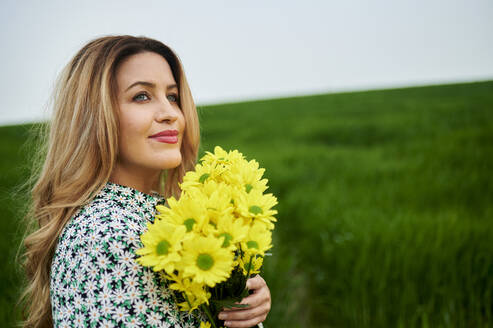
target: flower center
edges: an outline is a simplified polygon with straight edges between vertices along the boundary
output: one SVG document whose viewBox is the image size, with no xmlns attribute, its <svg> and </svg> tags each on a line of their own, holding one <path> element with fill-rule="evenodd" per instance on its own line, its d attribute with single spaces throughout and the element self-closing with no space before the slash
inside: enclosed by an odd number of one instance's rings
<svg viewBox="0 0 493 328">
<path fill-rule="evenodd" d="M 222 245 L 223 248 L 228 247 L 230 244 L 231 239 L 232 241 L 232 236 L 230 234 L 226 233 L 222 233 L 218 236 L 220 237 L 224 237 L 224 241 Z"/>
<path fill-rule="evenodd" d="M 254 205 L 249 208 L 249 212 L 250 212 L 256 215 L 259 214 L 263 213 L 263 211 L 261 207 Z"/>
<path fill-rule="evenodd" d="M 247 242 L 247 247 L 250 248 L 254 248 L 259 249 L 259 246 L 257 242 L 252 240 L 251 240 Z"/>
<path fill-rule="evenodd" d="M 213 258 L 208 254 L 202 253 L 197 257 L 197 266 L 202 270 L 206 271 L 210 269 L 213 266 L 214 262 Z"/>
<path fill-rule="evenodd" d="M 193 218 L 189 218 L 184 221 L 184 225 L 186 226 L 187 232 L 190 232 L 192 230 L 193 226 L 196 222 Z"/>
<path fill-rule="evenodd" d="M 164 255 L 168 254 L 168 250 L 170 246 L 170 244 L 168 241 L 164 240 L 160 242 L 159 242 L 156 248 L 156 251 L 158 255 Z"/>
</svg>

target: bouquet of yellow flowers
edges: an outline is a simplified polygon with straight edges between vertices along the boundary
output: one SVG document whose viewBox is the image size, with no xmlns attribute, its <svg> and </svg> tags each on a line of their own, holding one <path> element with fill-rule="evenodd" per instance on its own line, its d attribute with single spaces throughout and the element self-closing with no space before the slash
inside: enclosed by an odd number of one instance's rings
<svg viewBox="0 0 493 328">
<path fill-rule="evenodd" d="M 277 212 L 271 208 L 277 204 L 277 199 L 271 194 L 263 193 L 267 188 L 267 179 L 261 179 L 264 171 L 255 160 L 247 161 L 243 155 L 236 150 L 227 152 L 217 145 L 213 153 L 207 152 L 195 167 L 194 171 L 187 172 L 180 186 L 183 191 L 178 200 L 173 197 L 167 199 L 168 206 L 157 205 L 158 214 L 153 224 L 148 223 L 148 230 L 140 236 L 144 247 L 135 252 L 140 256 L 137 260 L 141 265 L 152 267 L 154 271 L 160 271 L 170 283 L 169 287 L 177 292 L 178 304 L 182 310 L 191 312 L 200 308 L 207 316 L 210 322 L 203 322 L 201 326 L 220 327 L 222 322 L 216 317 L 223 307 L 243 307 L 237 303 L 247 295 L 246 280 L 253 274 L 259 273 L 265 254 L 272 246 L 272 232 Z"/>
</svg>

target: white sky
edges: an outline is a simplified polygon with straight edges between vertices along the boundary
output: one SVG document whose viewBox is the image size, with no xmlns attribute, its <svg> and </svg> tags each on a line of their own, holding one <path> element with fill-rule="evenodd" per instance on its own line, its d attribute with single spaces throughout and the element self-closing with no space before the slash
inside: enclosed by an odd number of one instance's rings
<svg viewBox="0 0 493 328">
<path fill-rule="evenodd" d="M 174 49 L 182 60 L 197 105 L 328 92 L 493 79 L 493 0 L 396 0 L 392 1 L 372 0 L 308 1 L 270 0 L 145 1 L 73 0 L 27 1 L 1 0 L 0 5 L 0 87 L 4 96 L 0 100 L 0 125 L 34 121 L 47 117 L 43 112 L 56 76 L 61 69 L 82 46 L 93 38 L 109 34 L 143 35 L 158 39 Z"/>
</svg>

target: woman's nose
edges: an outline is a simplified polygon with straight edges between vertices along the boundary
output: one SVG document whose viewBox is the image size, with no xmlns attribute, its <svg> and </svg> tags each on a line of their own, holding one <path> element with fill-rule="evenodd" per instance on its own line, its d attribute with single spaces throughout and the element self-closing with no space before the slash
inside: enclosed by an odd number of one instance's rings
<svg viewBox="0 0 493 328">
<path fill-rule="evenodd" d="M 177 109 L 166 97 L 161 101 L 160 101 L 158 110 L 156 115 L 156 119 L 160 122 L 164 121 L 168 121 L 172 122 L 176 120 L 178 118 Z"/>
</svg>

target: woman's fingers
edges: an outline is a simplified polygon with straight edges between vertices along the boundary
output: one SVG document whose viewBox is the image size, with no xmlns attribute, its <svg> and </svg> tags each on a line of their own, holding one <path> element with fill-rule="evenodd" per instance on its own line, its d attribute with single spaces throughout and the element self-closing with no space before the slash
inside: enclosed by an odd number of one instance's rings
<svg viewBox="0 0 493 328">
<path fill-rule="evenodd" d="M 258 276 L 251 278 L 247 281 L 247 288 L 254 293 L 246 297 L 239 304 L 248 304 L 248 308 L 239 308 L 223 309 L 218 318 L 225 321 L 225 326 L 232 327 L 252 327 L 265 320 L 270 310 L 271 304 L 271 300 L 269 288 L 268 288 L 264 279 Z"/>
<path fill-rule="evenodd" d="M 252 318 L 259 317 L 265 315 L 269 312 L 270 308 L 269 304 L 264 303 L 262 305 L 254 307 L 241 310 L 229 311 L 225 312 L 221 312 L 218 317 L 222 320 L 234 321 L 237 320 L 248 320 Z"/>
<path fill-rule="evenodd" d="M 248 307 L 240 307 L 224 308 L 223 311 L 225 312 L 240 311 L 246 309 L 252 308 L 253 307 L 257 307 L 268 300 L 266 293 L 254 293 L 242 299 L 240 303 L 236 303 L 239 304 L 248 305 Z"/>
<path fill-rule="evenodd" d="M 266 316 L 260 316 L 262 317 L 251 318 L 253 319 L 242 321 L 227 321 L 225 322 L 225 326 L 232 328 L 249 328 L 254 326 L 262 322 L 266 319 Z"/>
<path fill-rule="evenodd" d="M 247 289 L 252 290 L 258 289 L 267 285 L 265 281 L 261 276 L 257 275 L 257 276 L 251 278 L 247 280 L 246 285 Z"/>
<path fill-rule="evenodd" d="M 243 321 L 233 321 L 229 322 L 229 321 L 224 322 L 225 327 L 236 328 L 248 328 L 253 327 L 257 325 L 265 320 L 266 316 L 255 318 L 249 320 Z"/>
<path fill-rule="evenodd" d="M 248 308 L 257 307 L 264 303 L 269 303 L 269 312 L 270 308 L 270 292 L 266 284 L 264 279 L 259 276 L 255 276 L 257 277 L 251 278 L 247 281 L 247 287 L 249 290 L 253 290 L 253 294 L 243 298 L 239 304 L 249 305 Z M 224 308 L 223 311 L 236 311 L 246 309 L 238 307 L 231 308 Z"/>
<path fill-rule="evenodd" d="M 256 307 L 261 305 L 262 304 L 266 303 L 270 303 L 270 294 L 267 288 L 262 288 L 260 289 L 256 289 L 254 293 L 242 299 L 243 300 L 239 303 L 242 304 L 248 304 L 250 308 L 251 307 Z"/>
<path fill-rule="evenodd" d="M 270 309 L 270 292 L 264 279 L 260 276 L 256 276 L 256 277 L 248 279 L 247 283 L 247 287 L 249 290 L 253 290 L 253 294 L 249 295 L 241 300 L 240 304 L 244 304 L 244 305 L 248 304 L 248 308 L 258 307 L 264 303 L 268 303 L 268 312 Z M 246 308 L 236 307 L 231 308 L 224 308 L 222 312 L 243 310 Z M 259 277 L 259 279 L 256 278 Z"/>
</svg>

